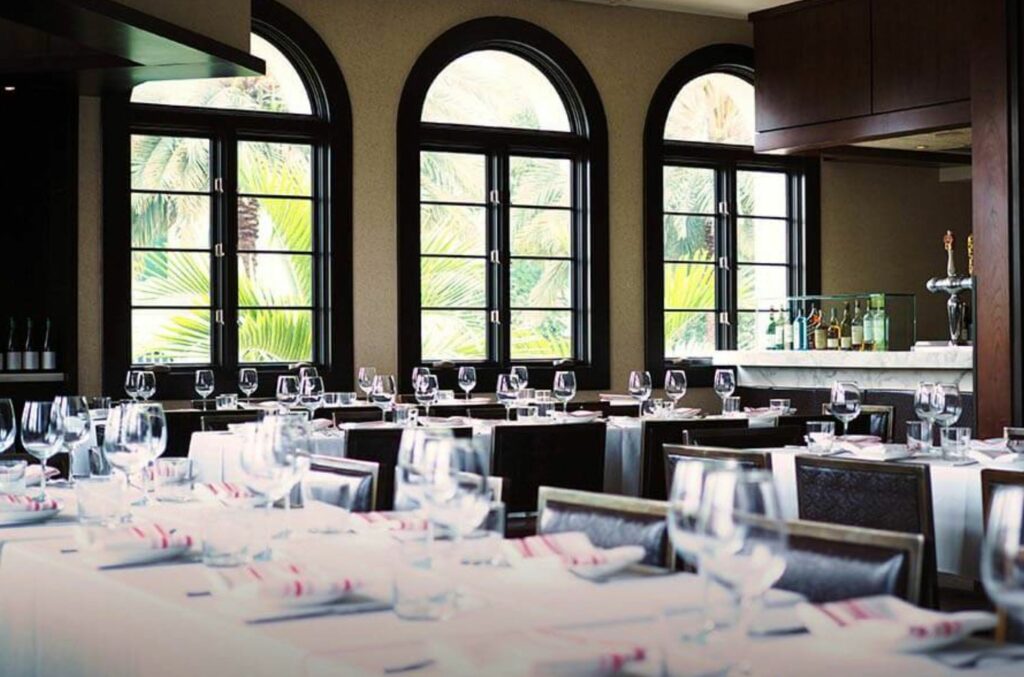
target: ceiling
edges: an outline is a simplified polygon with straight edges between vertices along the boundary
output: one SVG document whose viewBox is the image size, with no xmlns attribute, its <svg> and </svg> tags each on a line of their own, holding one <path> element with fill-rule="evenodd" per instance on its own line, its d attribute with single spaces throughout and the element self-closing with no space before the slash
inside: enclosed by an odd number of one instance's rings
<svg viewBox="0 0 1024 677">
<path fill-rule="evenodd" d="M 788 4 L 794 0 L 576 0 L 597 4 L 665 10 L 745 19 L 749 13 L 767 8 Z"/>
</svg>

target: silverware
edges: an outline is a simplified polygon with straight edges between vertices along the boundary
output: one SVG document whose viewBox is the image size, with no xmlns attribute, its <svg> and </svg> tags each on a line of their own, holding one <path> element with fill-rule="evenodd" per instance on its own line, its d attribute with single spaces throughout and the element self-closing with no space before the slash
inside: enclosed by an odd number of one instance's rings
<svg viewBox="0 0 1024 677">
<path fill-rule="evenodd" d="M 317 607 L 296 611 L 292 611 L 245 620 L 247 624 L 262 624 L 320 617 L 334 615 L 348 615 L 386 611 L 393 608 L 391 602 L 372 601 L 360 603 L 344 603 Z"/>
<path fill-rule="evenodd" d="M 937 653 L 933 657 L 936 661 L 947 667 L 959 669 L 967 669 L 979 667 L 982 663 L 1007 663 L 1024 660 L 1024 647 L 995 646 L 976 650 L 967 650 L 953 651 L 946 653 Z"/>
<path fill-rule="evenodd" d="M 202 590 L 198 591 L 187 591 L 186 596 L 190 598 L 205 597 L 212 596 L 211 591 L 207 590 Z"/>
<path fill-rule="evenodd" d="M 199 557 L 184 557 L 180 556 L 178 557 L 149 562 L 135 563 L 121 563 L 101 565 L 96 568 L 101 571 L 108 570 L 113 570 L 139 568 L 154 568 L 164 566 L 171 566 L 197 563 L 201 561 Z"/>
<path fill-rule="evenodd" d="M 433 659 L 425 659 L 402 665 L 385 667 L 383 671 L 386 674 L 397 674 L 419 670 L 433 665 L 437 662 Z"/>
</svg>

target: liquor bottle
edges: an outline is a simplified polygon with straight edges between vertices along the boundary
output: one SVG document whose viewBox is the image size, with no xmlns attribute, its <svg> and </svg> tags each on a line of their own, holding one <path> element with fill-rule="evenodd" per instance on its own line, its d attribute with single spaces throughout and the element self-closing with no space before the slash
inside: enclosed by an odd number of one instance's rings
<svg viewBox="0 0 1024 677">
<path fill-rule="evenodd" d="M 43 370 L 56 370 L 56 355 L 51 344 L 51 322 L 50 318 L 46 318 L 45 323 L 44 336 L 42 346 L 41 358 Z"/>
<path fill-rule="evenodd" d="M 865 300 L 865 308 L 863 320 L 863 340 L 861 346 L 861 350 L 866 351 L 872 351 L 874 346 L 873 329 L 873 318 L 872 307 L 870 298 Z"/>
<path fill-rule="evenodd" d="M 23 354 L 23 369 L 30 371 L 39 370 L 39 353 L 33 348 L 32 339 L 32 332 L 33 326 L 31 317 L 27 319 L 25 340 Z"/>
<path fill-rule="evenodd" d="M 859 298 L 855 302 L 853 317 L 851 321 L 851 349 L 855 351 L 862 350 L 864 339 L 864 320 L 861 311 Z"/>
<path fill-rule="evenodd" d="M 777 339 L 776 341 L 777 327 L 775 317 L 775 309 L 772 307 L 769 314 L 769 319 L 767 327 L 765 348 L 768 350 L 775 350 L 777 347 Z"/>
<path fill-rule="evenodd" d="M 792 329 L 793 349 L 799 351 L 804 351 L 808 350 L 808 328 L 803 306 L 797 308 L 797 315 L 792 324 Z"/>
<path fill-rule="evenodd" d="M 812 308 L 812 314 L 814 317 L 814 328 L 812 333 L 813 339 L 813 350 L 825 350 L 827 347 L 827 327 L 822 314 L 822 310 Z"/>
<path fill-rule="evenodd" d="M 839 322 L 836 315 L 835 306 L 830 309 L 830 315 L 826 331 L 826 350 L 838 350 L 840 346 L 840 338 L 841 330 Z"/>
<path fill-rule="evenodd" d="M 793 326 L 790 320 L 788 310 L 783 309 L 780 313 L 781 329 L 781 344 L 780 349 L 785 350 L 792 350 L 794 346 L 794 341 Z"/>
<path fill-rule="evenodd" d="M 840 325 L 840 350 L 849 351 L 852 347 L 852 326 L 849 303 L 845 302 L 843 313 Z"/>
<path fill-rule="evenodd" d="M 885 305 L 884 298 L 876 298 L 874 299 L 876 307 L 873 316 L 873 327 L 872 331 L 875 351 L 884 351 L 888 350 L 888 318 L 885 309 Z"/>
<path fill-rule="evenodd" d="M 22 360 L 22 352 L 16 348 L 16 321 L 14 317 L 10 317 L 9 332 L 6 355 L 6 367 L 8 371 L 19 371 L 23 369 Z"/>
</svg>

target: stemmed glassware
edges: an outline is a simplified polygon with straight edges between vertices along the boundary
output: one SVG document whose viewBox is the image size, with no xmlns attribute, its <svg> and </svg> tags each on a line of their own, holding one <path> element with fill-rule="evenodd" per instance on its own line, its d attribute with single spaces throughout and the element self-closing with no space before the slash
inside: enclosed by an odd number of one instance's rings
<svg viewBox="0 0 1024 677">
<path fill-rule="evenodd" d="M 414 382 L 414 394 L 417 401 L 421 406 L 425 406 L 427 416 L 429 417 L 431 404 L 436 400 L 438 393 L 438 383 L 437 376 L 432 374 L 421 375 L 418 380 Z"/>
<path fill-rule="evenodd" d="M 932 408 L 934 420 L 943 428 L 948 428 L 957 422 L 961 416 L 963 405 L 962 396 L 956 384 L 937 384 L 932 393 Z"/>
<path fill-rule="evenodd" d="M 936 387 L 934 383 L 928 382 L 920 382 L 914 394 L 914 410 L 919 419 L 925 422 L 928 431 L 927 438 L 928 449 L 932 446 L 934 438 L 933 431 L 936 413 L 938 413 L 934 407 L 933 396 Z"/>
<path fill-rule="evenodd" d="M 470 400 L 470 394 L 475 387 L 477 382 L 477 377 L 475 367 L 471 366 L 461 366 L 458 372 L 458 382 L 459 386 L 466 394 L 466 399 Z"/>
<path fill-rule="evenodd" d="M 678 405 L 678 401 L 685 396 L 687 389 L 687 379 L 685 371 L 681 370 L 667 370 L 665 374 L 664 388 L 666 397 L 672 402 L 672 409 L 676 409 Z"/>
<path fill-rule="evenodd" d="M 323 406 L 324 386 L 322 378 L 318 376 L 307 376 L 301 380 L 298 403 L 309 412 L 309 419 L 312 420 L 315 410 Z"/>
<path fill-rule="evenodd" d="M 567 412 L 567 405 L 575 396 L 577 389 L 575 375 L 573 371 L 557 371 L 554 376 L 552 391 L 553 396 L 563 404 L 563 413 Z"/>
<path fill-rule="evenodd" d="M 253 395 L 258 390 L 258 371 L 254 368 L 241 368 L 239 371 L 239 381 L 238 385 L 240 391 L 250 402 Z"/>
<path fill-rule="evenodd" d="M 12 401 L 6 397 L 0 400 L 0 453 L 4 452 L 14 444 L 17 434 L 17 422 Z"/>
<path fill-rule="evenodd" d="M 387 412 L 392 408 L 397 392 L 395 378 L 393 375 L 376 375 L 374 379 L 370 397 L 374 404 L 381 407 L 383 412 Z"/>
<path fill-rule="evenodd" d="M 1004 610 L 1019 623 L 1024 623 L 1024 487 L 1007 485 L 997 489 L 993 498 L 982 548 L 981 575 L 986 592 L 998 608 Z"/>
<path fill-rule="evenodd" d="M 69 455 L 68 478 L 69 483 L 73 483 L 75 472 L 74 449 L 86 440 L 90 438 L 92 426 L 92 419 L 86 398 L 78 396 L 59 396 L 54 399 L 55 412 L 58 417 L 62 441 L 62 450 Z"/>
<path fill-rule="evenodd" d="M 195 391 L 199 396 L 201 400 L 205 400 L 209 398 L 215 390 L 214 372 L 209 369 L 201 369 L 195 371 L 195 378 L 194 387 Z"/>
<path fill-rule="evenodd" d="M 141 411 L 140 415 L 147 417 L 149 458 L 143 471 L 142 483 L 143 495 L 142 505 L 151 505 L 149 495 L 153 487 L 155 462 L 166 451 L 167 441 L 167 430 L 166 417 L 163 407 L 160 403 L 146 403 L 138 405 Z"/>
<path fill-rule="evenodd" d="M 520 389 L 517 385 L 516 379 L 510 374 L 500 374 L 497 378 L 496 389 L 495 393 L 498 401 L 504 405 L 506 409 L 506 420 L 511 421 L 511 409 L 518 399 Z"/>
<path fill-rule="evenodd" d="M 377 375 L 375 367 L 360 367 L 358 371 L 357 382 L 358 386 L 368 401 L 370 400 L 370 394 L 373 389 L 374 381 Z"/>
<path fill-rule="evenodd" d="M 713 388 L 723 402 L 723 412 L 724 414 L 725 401 L 735 391 L 736 385 L 734 373 L 731 369 L 717 369 L 714 375 Z"/>
<path fill-rule="evenodd" d="M 631 396 L 638 401 L 638 417 L 642 417 L 644 405 L 645 401 L 650 398 L 653 388 L 651 376 L 649 372 L 645 371 L 632 371 L 629 376 L 628 385 L 628 390 Z"/>
<path fill-rule="evenodd" d="M 430 368 L 426 367 L 416 367 L 412 369 L 411 382 L 415 388 L 415 385 L 421 377 L 431 374 Z"/>
<path fill-rule="evenodd" d="M 26 451 L 42 463 L 42 474 L 40 494 L 45 498 L 47 466 L 48 459 L 58 452 L 64 444 L 64 440 L 58 413 L 52 402 L 34 401 L 29 401 L 24 404 L 21 425 L 21 442 Z"/>
<path fill-rule="evenodd" d="M 300 382 L 306 378 L 311 378 L 319 376 L 318 369 L 313 366 L 304 366 L 299 368 L 298 373 L 298 378 Z"/>
<path fill-rule="evenodd" d="M 138 383 L 137 392 L 138 396 L 147 401 L 156 393 L 156 378 L 154 372 L 146 370 L 138 372 Z"/>
<path fill-rule="evenodd" d="M 297 403 L 300 395 L 299 380 L 294 376 L 286 375 L 278 376 L 276 391 L 276 401 L 285 408 L 289 408 Z"/>
<path fill-rule="evenodd" d="M 129 370 L 126 374 L 124 389 L 126 393 L 133 401 L 138 398 L 139 382 L 139 372 L 135 370 Z"/>
<path fill-rule="evenodd" d="M 849 423 L 858 417 L 861 411 L 862 401 L 862 392 L 856 383 L 848 381 L 836 381 L 831 388 L 830 397 L 830 413 L 843 424 L 842 434 L 846 436 Z"/>
<path fill-rule="evenodd" d="M 520 393 L 528 387 L 529 376 L 527 367 L 523 366 L 512 366 L 509 373 L 514 387 Z"/>
</svg>

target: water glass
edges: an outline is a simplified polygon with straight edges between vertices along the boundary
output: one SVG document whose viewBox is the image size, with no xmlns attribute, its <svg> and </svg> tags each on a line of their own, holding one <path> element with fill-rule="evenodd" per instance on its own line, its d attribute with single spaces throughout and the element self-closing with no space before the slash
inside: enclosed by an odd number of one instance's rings
<svg viewBox="0 0 1024 677">
<path fill-rule="evenodd" d="M 516 407 L 516 412 L 517 420 L 521 422 L 532 422 L 538 417 L 538 408 L 533 405 L 521 405 Z"/>
<path fill-rule="evenodd" d="M 741 398 L 738 396 L 728 396 L 723 399 L 723 415 L 730 416 L 737 416 L 742 413 L 741 406 Z"/>
<path fill-rule="evenodd" d="M 464 564 L 497 566 L 501 559 L 501 545 L 504 538 L 506 521 L 504 503 L 497 501 L 492 501 L 483 523 L 479 528 L 466 535 L 462 548 L 461 557 Z"/>
<path fill-rule="evenodd" d="M 106 419 L 108 412 L 112 405 L 112 398 L 108 397 L 101 396 L 97 397 L 85 397 L 86 401 L 92 420 L 101 420 Z"/>
<path fill-rule="evenodd" d="M 1018 427 L 1004 427 L 1003 434 L 1007 449 L 1012 453 L 1017 454 L 1024 454 L 1024 428 Z"/>
<path fill-rule="evenodd" d="M 404 535 L 400 542 L 393 580 L 393 607 L 396 615 L 403 620 L 443 620 L 451 617 L 455 610 L 454 587 L 446 561 L 450 559 L 451 542 L 433 542 L 432 531 L 428 529 Z"/>
<path fill-rule="evenodd" d="M 255 512 L 239 507 L 218 506 L 207 511 L 202 523 L 202 560 L 204 565 L 215 568 L 243 566 L 251 561 L 257 547 L 255 530 L 253 524 Z"/>
<path fill-rule="evenodd" d="M 120 523 L 128 514 L 129 491 L 123 475 L 97 475 L 78 479 L 75 483 L 74 489 L 78 511 L 78 521 L 83 524 L 108 526 Z"/>
<path fill-rule="evenodd" d="M 354 404 L 357 400 L 357 396 L 355 392 L 349 391 L 344 391 L 336 393 L 337 397 L 336 404 L 343 406 L 348 406 Z M 326 402 L 326 393 L 325 395 L 325 404 Z"/>
<path fill-rule="evenodd" d="M 436 400 L 438 402 L 452 402 L 455 398 L 454 390 L 446 389 L 438 390 Z"/>
<path fill-rule="evenodd" d="M 216 410 L 234 410 L 238 409 L 238 395 L 231 393 L 233 394 L 225 394 L 217 395 L 215 399 L 215 404 Z"/>
<path fill-rule="evenodd" d="M 786 398 L 774 398 L 769 400 L 769 408 L 771 412 L 780 415 L 787 415 L 791 409 L 791 400 Z"/>
<path fill-rule="evenodd" d="M 177 503 L 189 502 L 192 498 L 192 491 L 195 478 L 195 463 L 190 459 L 184 458 L 157 459 L 153 468 L 156 490 L 156 497 L 158 501 Z"/>
<path fill-rule="evenodd" d="M 535 406 L 538 418 L 550 418 L 555 413 L 556 409 L 555 401 L 550 400 L 540 400 L 536 401 Z"/>
<path fill-rule="evenodd" d="M 907 449 L 915 454 L 930 453 L 932 439 L 931 438 L 931 423 L 926 421 L 916 420 L 914 421 L 906 421 Z"/>
<path fill-rule="evenodd" d="M 396 404 L 393 408 L 393 421 L 395 424 L 409 427 L 415 427 L 418 417 L 418 406 L 409 404 Z"/>
<path fill-rule="evenodd" d="M 970 443 L 971 435 L 971 429 L 967 427 L 950 426 L 941 429 L 940 434 L 941 449 L 943 458 L 949 460 L 962 460 L 966 458 Z"/>
<path fill-rule="evenodd" d="M 26 494 L 26 480 L 27 462 L 23 460 L 4 460 L 0 462 L 0 494 L 6 494 L 19 496 Z"/>
<path fill-rule="evenodd" d="M 806 424 L 807 430 L 807 434 L 805 439 L 809 453 L 820 455 L 824 455 L 831 452 L 835 436 L 835 422 L 831 421 L 811 421 Z"/>
</svg>

